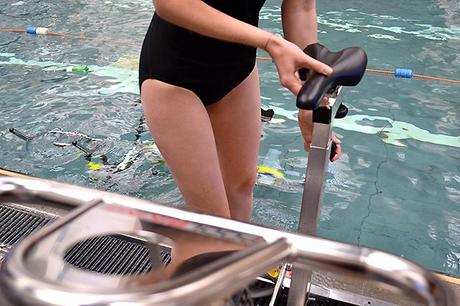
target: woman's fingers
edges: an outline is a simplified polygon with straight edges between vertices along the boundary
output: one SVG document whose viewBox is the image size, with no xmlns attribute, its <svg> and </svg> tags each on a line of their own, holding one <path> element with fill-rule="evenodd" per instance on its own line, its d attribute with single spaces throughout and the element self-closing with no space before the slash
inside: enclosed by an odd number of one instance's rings
<svg viewBox="0 0 460 306">
<path fill-rule="evenodd" d="M 324 74 L 326 76 L 330 75 L 332 73 L 333 69 L 329 66 L 307 55 L 306 55 L 304 64 L 305 65 L 300 68 L 308 68 L 313 70 L 317 72 L 318 73 Z"/>
<path fill-rule="evenodd" d="M 334 132 L 332 135 L 332 141 L 336 146 L 336 150 L 334 155 L 331 160 L 333 162 L 339 159 L 341 154 L 341 142 L 339 138 L 338 139 Z"/>
<path fill-rule="evenodd" d="M 299 77 L 297 71 L 301 68 L 307 68 L 327 76 L 332 73 L 332 68 L 325 64 L 307 55 L 296 45 L 280 37 L 275 36 L 270 39 L 267 45 L 266 49 L 274 60 L 279 74 L 281 85 L 291 91 L 295 95 L 297 96 L 302 86 L 302 82 Z"/>
<path fill-rule="evenodd" d="M 333 72 L 332 68 L 325 64 L 303 53 L 301 53 L 302 59 L 301 64 L 294 65 L 290 67 L 292 69 L 282 69 L 285 67 L 281 67 L 280 71 L 280 82 L 282 86 L 290 90 L 293 94 L 297 96 L 301 89 L 303 84 L 302 80 L 299 78 L 298 69 L 302 68 L 306 68 L 310 69 L 327 76 Z"/>
<path fill-rule="evenodd" d="M 302 86 L 302 83 L 299 77 L 294 74 L 287 74 L 289 75 L 280 76 L 280 81 L 281 85 L 289 90 L 295 95 L 297 96 Z"/>
</svg>

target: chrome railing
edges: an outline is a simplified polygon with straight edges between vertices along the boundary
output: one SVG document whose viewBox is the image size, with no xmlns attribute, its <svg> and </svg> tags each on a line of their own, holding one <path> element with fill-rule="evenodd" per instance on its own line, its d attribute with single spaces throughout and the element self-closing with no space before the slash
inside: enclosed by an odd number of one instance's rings
<svg viewBox="0 0 460 306">
<path fill-rule="evenodd" d="M 395 289 L 416 300 L 418 304 L 435 305 L 458 305 L 452 292 L 436 275 L 405 259 L 383 252 L 318 238 L 280 231 L 259 226 L 163 206 L 149 201 L 53 182 L 35 179 L 0 178 L 0 202 L 13 201 L 19 203 L 51 202 L 77 206 L 71 213 L 22 241 L 10 252 L 1 266 L 0 275 L 1 290 L 13 305 L 200 305 L 222 305 L 228 296 L 247 285 L 270 268 L 283 262 L 291 262 L 295 267 L 307 270 L 326 270 L 367 280 L 371 279 L 390 285 Z M 166 266 L 152 264 L 152 272 L 143 276 L 104 275 L 78 269 L 64 262 L 63 255 L 74 244 L 89 237 L 114 233 L 141 236 L 150 246 L 166 245 L 172 249 L 172 261 Z M 175 274 L 188 259 L 208 253 L 219 251 L 229 255 L 180 275 Z M 152 262 L 156 262 L 154 247 L 149 249 Z"/>
</svg>

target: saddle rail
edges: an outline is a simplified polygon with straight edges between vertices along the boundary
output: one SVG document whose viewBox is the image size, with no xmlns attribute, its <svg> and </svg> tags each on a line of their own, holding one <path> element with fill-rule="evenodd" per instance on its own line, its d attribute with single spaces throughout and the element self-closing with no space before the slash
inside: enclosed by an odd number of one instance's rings
<svg viewBox="0 0 460 306">
<path fill-rule="evenodd" d="M 153 202 L 65 184 L 37 179 L 9 178 L 0 178 L 0 202 L 12 201 L 21 203 L 54 202 L 78 207 L 71 213 L 20 242 L 6 257 L 0 269 L 0 288 L 14 305 L 71 305 L 122 305 L 206 305 L 224 298 L 246 285 L 273 266 L 282 262 L 290 262 L 295 266 L 305 269 L 326 270 L 367 280 L 372 279 L 389 285 L 420 303 L 451 306 L 458 305 L 455 295 L 436 275 L 405 259 L 383 252 L 314 237 L 280 231 L 259 226 L 163 206 Z M 103 276 L 90 272 L 84 274 L 86 282 L 80 283 L 66 282 L 65 277 L 72 269 L 55 258 L 54 253 L 65 240 L 66 235 L 77 235 L 79 239 L 100 234 L 126 231 L 129 224 L 133 232 L 140 223 L 172 232 L 178 231 L 180 237 L 190 234 L 223 242 L 241 245 L 245 248 L 181 276 L 163 280 L 157 283 L 138 286 L 128 286 L 123 282 L 124 276 Z M 99 220 L 101 214 L 110 217 L 110 226 Z M 101 288 L 88 283 L 93 275 L 97 280 L 96 284 L 106 284 Z M 88 230 L 71 231 L 77 227 Z M 150 235 L 144 235 L 148 241 Z"/>
</svg>

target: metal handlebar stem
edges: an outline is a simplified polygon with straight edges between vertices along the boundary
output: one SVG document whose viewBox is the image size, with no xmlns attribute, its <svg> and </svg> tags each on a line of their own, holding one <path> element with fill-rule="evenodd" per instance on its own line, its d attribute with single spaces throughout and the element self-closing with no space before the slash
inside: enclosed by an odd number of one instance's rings
<svg viewBox="0 0 460 306">
<path fill-rule="evenodd" d="M 328 167 L 331 148 L 332 124 L 338 109 L 341 104 L 340 97 L 341 87 L 338 87 L 329 97 L 327 101 L 322 101 L 319 107 L 313 111 L 313 134 L 306 171 L 305 183 L 304 186 L 298 230 L 298 233 L 315 236 L 322 202 L 325 176 Z M 310 290 L 311 271 L 293 267 L 293 271 L 287 306 L 293 306 L 304 305 Z"/>
</svg>

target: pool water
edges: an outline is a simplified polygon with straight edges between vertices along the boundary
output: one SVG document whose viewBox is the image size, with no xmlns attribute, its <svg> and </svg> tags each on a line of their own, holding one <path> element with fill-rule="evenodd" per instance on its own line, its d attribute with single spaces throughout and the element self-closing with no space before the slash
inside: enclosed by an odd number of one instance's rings
<svg viewBox="0 0 460 306">
<path fill-rule="evenodd" d="M 74 1 L 62 5 L 31 1 L 1 1 L 0 24 L 0 85 L 1 99 L 0 142 L 0 167 L 32 175 L 158 201 L 173 206 L 182 206 L 182 199 L 142 120 L 137 81 L 137 60 L 141 44 L 153 11 L 151 1 Z M 335 121 L 335 131 L 343 142 L 343 158 L 329 166 L 318 234 L 329 239 L 380 249 L 409 258 L 431 269 L 460 277 L 460 123 L 458 119 L 460 107 L 460 85 L 443 81 L 398 79 L 369 72 L 357 87 L 344 89 L 344 102 L 351 110 L 346 118 Z M 456 0 L 433 0 L 371 2 L 361 0 L 345 1 L 318 1 L 319 40 L 330 49 L 337 50 L 351 46 L 362 46 L 368 54 L 368 68 L 380 69 L 411 68 L 418 74 L 460 80 L 460 9 Z M 262 104 L 276 111 L 273 121 L 264 125 L 259 164 L 278 170 L 278 176 L 261 176 L 255 190 L 254 222 L 294 231 L 297 225 L 307 158 L 297 124 L 294 97 L 280 86 L 272 61 L 260 60 L 258 64 L 261 78 Z M 260 27 L 281 34 L 279 1 L 267 0 L 261 14 Z M 29 26 L 44 26 L 53 31 L 75 36 L 36 36 L 7 29 L 24 29 Z M 10 127 L 35 138 L 27 142 L 9 132 Z M 87 67 L 90 72 L 66 72 L 69 65 Z M 85 149 L 94 152 L 91 158 L 85 155 Z M 70 144 L 76 140 L 81 149 Z"/>
</svg>

